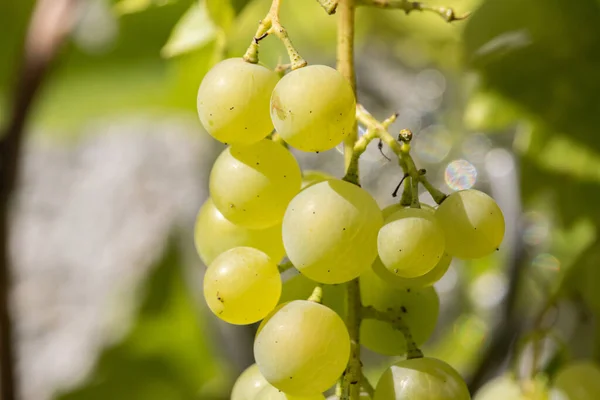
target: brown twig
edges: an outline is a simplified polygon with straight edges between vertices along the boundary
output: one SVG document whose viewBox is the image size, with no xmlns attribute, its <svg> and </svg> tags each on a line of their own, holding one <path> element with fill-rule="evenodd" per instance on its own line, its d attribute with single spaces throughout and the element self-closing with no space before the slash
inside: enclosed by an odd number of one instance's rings
<svg viewBox="0 0 600 400">
<path fill-rule="evenodd" d="M 11 275 L 9 248 L 10 229 L 9 224 L 9 212 L 11 196 L 16 183 L 25 125 L 35 98 L 51 63 L 72 25 L 76 0 L 38 0 L 31 17 L 24 45 L 22 59 L 14 89 L 12 109 L 7 124 L 0 137 L 0 340 L 0 391 L 2 400 L 13 400 L 17 398 L 15 381 L 12 319 L 10 309 Z"/>
</svg>

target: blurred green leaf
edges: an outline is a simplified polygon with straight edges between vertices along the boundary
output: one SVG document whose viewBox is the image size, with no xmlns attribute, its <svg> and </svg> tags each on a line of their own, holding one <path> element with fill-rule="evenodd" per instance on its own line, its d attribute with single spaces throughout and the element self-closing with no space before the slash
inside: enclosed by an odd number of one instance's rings
<svg viewBox="0 0 600 400">
<path fill-rule="evenodd" d="M 235 17 L 236 13 L 230 1 L 228 0 L 206 0 L 206 6 L 211 19 L 216 24 L 221 28 L 225 30 L 229 29 Z"/>
<path fill-rule="evenodd" d="M 167 42 L 161 50 L 161 56 L 168 58 L 173 57 L 202 47 L 213 40 L 217 36 L 218 29 L 210 15 L 206 1 L 201 0 L 192 5 L 175 26 Z"/>
<path fill-rule="evenodd" d="M 119 343 L 105 350 L 101 356 L 93 373 L 86 383 L 70 392 L 57 396 L 58 400 L 130 400 L 134 399 L 161 400 L 223 399 L 226 381 L 223 374 L 224 368 L 214 354 L 206 338 L 206 329 L 202 327 L 194 300 L 184 281 L 181 258 L 175 244 L 171 242 L 163 258 L 152 272 L 144 286 L 143 295 L 136 322 L 129 334 Z"/>
<path fill-rule="evenodd" d="M 121 0 L 114 5 L 115 12 L 119 15 L 123 15 L 140 12 L 144 11 L 150 7 L 158 7 L 167 5 L 175 2 L 179 0 Z"/>
<path fill-rule="evenodd" d="M 535 115 L 554 132 L 560 132 L 596 150 L 600 150 L 600 136 L 597 131 L 600 124 L 600 3 L 596 0 L 501 0 L 488 0 L 470 17 L 464 34 L 467 62 L 480 72 L 486 85 L 517 103 L 527 111 Z"/>
</svg>

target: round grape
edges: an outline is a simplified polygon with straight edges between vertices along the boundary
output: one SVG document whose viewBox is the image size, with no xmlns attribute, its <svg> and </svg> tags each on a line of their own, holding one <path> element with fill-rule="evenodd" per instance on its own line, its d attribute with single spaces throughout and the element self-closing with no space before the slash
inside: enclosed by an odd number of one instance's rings
<svg viewBox="0 0 600 400">
<path fill-rule="evenodd" d="M 360 187 L 344 181 L 334 179 L 315 184 L 303 190 L 290 202 L 284 217 L 282 228 L 284 246 L 289 259 L 300 272 L 312 280 L 328 284 L 342 283 L 355 278 L 370 267 L 377 254 L 376 241 L 378 231 L 382 224 L 381 211 L 371 195 Z"/>
<path fill-rule="evenodd" d="M 240 58 L 231 58 L 216 64 L 205 76 L 199 88 L 197 99 L 197 107 L 200 120 L 207 132 L 216 139 L 224 143 L 233 144 L 251 144 L 264 138 L 274 129 L 269 114 L 270 96 L 278 81 L 278 74 L 261 65 L 249 63 Z"/>
<path fill-rule="evenodd" d="M 350 350 L 349 336 L 343 321 L 335 312 L 323 305 L 308 300 L 295 300 L 277 307 L 260 325 L 254 342 L 254 355 L 261 372 L 268 382 L 279 389 L 289 394 L 306 396 L 321 393 L 333 385 L 345 369 L 349 358 Z"/>
<path fill-rule="evenodd" d="M 271 118 L 276 130 L 287 143 L 296 148 L 305 151 L 323 151 L 331 149 L 338 145 L 354 128 L 356 107 L 355 97 L 351 87 L 346 79 L 337 71 L 330 67 L 322 65 L 312 65 L 292 71 L 280 80 L 273 91 L 270 104 Z"/>
<path fill-rule="evenodd" d="M 292 154 L 282 146 L 270 140 L 264 140 L 248 146 L 232 146 L 224 150 L 215 161 L 210 176 L 209 186 L 212 199 L 216 207 L 228 220 L 237 225 L 253 229 L 263 229 L 278 224 L 282 219 L 287 205 L 301 187 L 301 174 L 299 166 Z"/>
<path fill-rule="evenodd" d="M 262 375 L 257 365 L 253 364 L 244 371 L 237 379 L 233 387 L 230 400 L 255 400 L 256 395 L 266 386 L 270 386 L 266 380 Z"/>
<path fill-rule="evenodd" d="M 439 313 L 439 298 L 434 288 L 430 287 L 419 289 L 413 288 L 400 289 L 389 285 L 375 274 L 371 269 L 360 275 L 361 302 L 366 306 L 372 306 L 378 310 L 385 311 L 390 309 L 399 312 L 403 320 L 409 327 L 413 338 L 417 346 L 426 342 L 434 331 Z M 361 322 L 360 333 L 361 343 L 371 350 L 384 355 L 403 355 L 407 349 L 404 335 L 387 322 L 371 319 L 366 319 Z"/>
<path fill-rule="evenodd" d="M 520 400 L 526 400 L 522 393 L 519 383 L 509 376 L 501 376 L 487 382 L 487 383 L 480 388 L 474 397 L 474 400 L 505 400 L 509 399 Z"/>
<path fill-rule="evenodd" d="M 415 208 L 404 208 L 390 215 L 379 232 L 377 242 L 379 258 L 383 264 L 391 273 L 404 278 L 413 278 L 421 276 L 432 270 L 440 261 L 444 253 L 444 234 L 431 211 Z"/>
<path fill-rule="evenodd" d="M 600 369 L 597 365 L 590 361 L 578 361 L 565 366 L 558 371 L 554 380 L 550 398 L 553 400 L 595 400 L 600 399 Z"/>
<path fill-rule="evenodd" d="M 200 209 L 196 219 L 194 240 L 197 251 L 205 265 L 209 265 L 217 256 L 225 251 L 235 247 L 251 247 L 263 251 L 275 261 L 281 260 L 285 254 L 281 234 L 281 225 L 277 224 L 271 227 L 264 229 L 249 229 L 234 224 L 225 218 L 215 206 L 212 199 L 208 198 Z"/>
<path fill-rule="evenodd" d="M 229 250 L 218 256 L 209 266 L 204 277 L 204 295 L 207 303 L 212 312 L 220 318 L 227 322 L 240 325 L 254 323 L 262 319 L 270 313 L 276 306 L 280 297 L 282 284 L 277 265 L 264 252 L 248 247 L 238 247 Z"/>
<path fill-rule="evenodd" d="M 321 394 L 317 394 L 306 396 L 296 396 L 284 393 L 270 384 L 263 389 L 253 398 L 250 400 L 324 400 L 324 396 Z"/>
<path fill-rule="evenodd" d="M 374 400 L 470 400 L 470 395 L 464 380 L 456 370 L 443 361 L 433 358 L 424 357 L 405 360 L 396 363 L 386 370 L 380 379 L 375 390 Z"/>
<path fill-rule="evenodd" d="M 472 189 L 451 193 L 442 203 L 435 212 L 438 221 L 444 232 L 446 240 L 446 251 L 452 256 L 464 259 L 474 259 L 483 257 L 498 249 L 503 239 L 505 228 L 505 222 L 502 212 L 494 200 L 485 193 Z"/>
<path fill-rule="evenodd" d="M 440 260 L 431 271 L 421 276 L 413 278 L 403 278 L 389 271 L 381 262 L 379 258 L 376 259 L 372 267 L 373 271 L 383 280 L 388 284 L 400 288 L 420 288 L 432 286 L 443 277 L 448 270 L 450 266 L 452 259 L 448 254 L 444 253 Z"/>
</svg>

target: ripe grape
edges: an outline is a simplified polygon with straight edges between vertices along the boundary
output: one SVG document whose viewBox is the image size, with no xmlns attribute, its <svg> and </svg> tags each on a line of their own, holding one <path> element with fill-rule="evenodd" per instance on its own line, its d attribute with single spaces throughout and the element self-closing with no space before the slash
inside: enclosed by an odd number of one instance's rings
<svg viewBox="0 0 600 400">
<path fill-rule="evenodd" d="M 380 379 L 375 390 L 374 400 L 410 400 L 414 399 L 423 400 L 470 400 L 470 395 L 464 380 L 456 370 L 443 361 L 433 358 L 424 357 L 404 360 L 396 363 L 386 370 Z"/>
<path fill-rule="evenodd" d="M 390 216 L 396 212 L 409 207 L 407 207 L 399 203 L 389 205 L 382 210 L 383 218 L 387 221 Z M 435 208 L 427 204 L 425 204 L 421 203 L 420 205 L 422 210 L 428 211 L 432 213 L 436 212 L 435 211 Z"/>
<path fill-rule="evenodd" d="M 282 292 L 279 303 L 285 303 L 294 300 L 305 300 L 311 295 L 318 283 L 309 279 L 300 273 L 283 282 Z M 346 298 L 346 289 L 345 285 L 324 285 L 322 288 L 323 293 L 322 304 L 330 308 L 341 316 L 345 314 L 346 307 L 347 303 Z"/>
<path fill-rule="evenodd" d="M 311 186 L 317 183 L 331 179 L 336 179 L 328 174 L 321 171 L 313 170 L 304 170 L 302 178 L 302 187 L 303 189 L 307 187 Z"/>
<path fill-rule="evenodd" d="M 267 386 L 258 393 L 255 397 L 249 400 L 324 400 L 324 396 L 321 394 L 317 394 L 305 396 L 296 396 L 284 393 L 278 389 L 271 385 L 267 384 Z"/>
<path fill-rule="evenodd" d="M 308 300 L 296 300 L 278 306 L 259 326 L 254 345 L 254 355 L 261 372 L 268 382 L 279 389 L 289 394 L 306 396 L 321 393 L 333 385 L 345 369 L 349 358 L 350 350 L 349 336 L 343 321 L 334 311 L 323 305 Z"/>
<path fill-rule="evenodd" d="M 282 228 L 284 246 L 289 259 L 300 272 L 312 280 L 328 284 L 342 283 L 355 278 L 370 267 L 377 254 L 376 243 L 377 234 L 382 224 L 381 212 L 377 204 L 370 194 L 360 187 L 344 181 L 335 179 L 315 184 L 301 191 L 289 204 L 284 217 Z"/>
<path fill-rule="evenodd" d="M 452 256 L 464 259 L 475 259 L 488 255 L 498 248 L 504 236 L 505 224 L 502 212 L 494 200 L 485 193 L 472 189 L 451 193 L 442 203 L 435 212 L 438 221 L 444 232 L 446 240 L 446 252 Z"/>
<path fill-rule="evenodd" d="M 379 258 L 376 259 L 372 267 L 373 271 L 383 280 L 388 284 L 400 288 L 421 288 L 431 286 L 441 279 L 449 269 L 452 259 L 448 254 L 444 253 L 440 260 L 433 269 L 424 275 L 413 278 L 403 278 L 392 273 L 382 264 Z"/>
<path fill-rule="evenodd" d="M 509 399 L 514 400 L 533 400 L 534 398 L 525 395 L 522 391 L 521 387 L 517 381 L 509 376 L 501 376 L 489 381 L 479 389 L 474 398 L 476 400 L 505 400 Z"/>
<path fill-rule="evenodd" d="M 414 288 L 400 289 L 389 285 L 375 274 L 371 269 L 360 275 L 361 300 L 365 306 L 372 306 L 381 311 L 385 311 L 389 309 L 400 312 L 402 319 L 409 327 L 413 338 L 417 346 L 423 344 L 432 334 L 435 328 L 439 312 L 439 299 L 434 287 L 429 287 L 420 289 Z M 395 329 L 387 322 L 371 319 L 366 319 L 361 322 L 360 333 L 361 343 L 366 347 L 375 352 L 387 355 L 402 355 L 407 351 L 404 335 L 400 331 Z"/>
<path fill-rule="evenodd" d="M 282 146 L 270 140 L 266 139 L 248 146 L 234 145 L 224 150 L 219 156 L 215 162 L 211 172 L 209 186 L 212 199 L 218 210 L 232 223 L 252 229 L 263 229 L 281 222 L 286 208 L 289 202 L 300 189 L 301 185 L 301 174 L 299 166 L 292 154 Z"/>
<path fill-rule="evenodd" d="M 225 251 L 235 247 L 251 247 L 262 251 L 269 255 L 275 262 L 281 260 L 285 253 L 281 236 L 281 225 L 277 224 L 271 227 L 264 229 L 249 229 L 234 224 L 225 218 L 215 206 L 212 199 L 208 198 L 205 202 L 198 213 L 195 225 L 195 233 L 194 238 L 197 251 L 205 265 L 209 265 L 217 256 Z"/>
<path fill-rule="evenodd" d="M 199 88 L 197 99 L 197 105 L 200 121 L 208 133 L 221 142 L 231 144 L 251 144 L 264 138 L 274 129 L 269 114 L 269 103 L 271 94 L 278 81 L 278 74 L 261 65 L 249 63 L 240 58 L 231 58 L 216 64 L 205 76 Z"/>
<path fill-rule="evenodd" d="M 385 224 L 379 232 L 377 241 L 379 257 L 382 263 L 391 273 L 404 278 L 413 278 L 421 276 L 432 270 L 441 259 L 444 253 L 444 234 L 431 211 L 415 208 L 403 208 L 389 216 Z"/>
<path fill-rule="evenodd" d="M 244 371 L 237 379 L 233 387 L 230 400 L 255 400 L 256 395 L 266 386 L 270 386 L 266 380 L 262 375 L 257 365 L 253 364 Z"/>
<path fill-rule="evenodd" d="M 359 396 L 359 400 L 370 400 L 372 399 L 370 395 L 369 394 L 365 392 L 361 392 Z M 338 397 L 334 395 L 327 397 L 327 399 L 325 400 L 339 400 L 339 397 Z"/>
<path fill-rule="evenodd" d="M 347 80 L 337 71 L 330 67 L 322 65 L 312 65 L 292 71 L 280 80 L 273 91 L 270 104 L 271 118 L 276 130 L 287 143 L 296 148 L 305 151 L 323 151 L 331 149 L 338 145 L 354 128 L 356 107 L 355 96 Z"/>
<path fill-rule="evenodd" d="M 567 365 L 559 370 L 554 380 L 550 398 L 552 400 L 595 400 L 600 399 L 600 369 L 597 365 L 590 361 L 579 361 Z"/>
<path fill-rule="evenodd" d="M 232 324 L 249 324 L 259 321 L 269 314 L 276 306 L 280 297 L 282 284 L 277 265 L 273 262 L 269 256 L 259 250 L 247 247 L 238 247 L 229 250 L 218 256 L 209 266 L 204 277 L 204 295 L 207 303 L 212 312 L 222 319 Z"/>
</svg>

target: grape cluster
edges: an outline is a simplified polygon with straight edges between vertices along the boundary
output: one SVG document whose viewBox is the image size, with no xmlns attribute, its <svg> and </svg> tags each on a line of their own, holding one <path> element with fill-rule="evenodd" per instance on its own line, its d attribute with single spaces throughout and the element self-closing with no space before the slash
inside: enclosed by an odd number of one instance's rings
<svg viewBox="0 0 600 400">
<path fill-rule="evenodd" d="M 254 342 L 255 363 L 236 380 L 231 400 L 295 399 L 300 400 L 325 399 L 323 395 L 344 374 L 350 358 L 351 346 L 349 332 L 340 314 L 320 302 L 320 285 L 342 284 L 359 278 L 362 308 L 395 315 L 391 321 L 365 318 L 360 325 L 360 341 L 366 347 L 385 355 L 401 355 L 426 341 L 433 334 L 439 311 L 439 300 L 433 284 L 445 274 L 453 257 L 469 259 L 485 256 L 498 249 L 504 234 L 504 218 L 495 201 L 481 191 L 469 190 L 452 193 L 437 207 L 412 208 L 397 204 L 381 210 L 371 194 L 356 184 L 315 172 L 303 173 L 287 145 L 303 151 L 322 151 L 334 148 L 353 130 L 356 123 L 356 101 L 350 85 L 335 69 L 320 65 L 298 68 L 279 79 L 277 74 L 263 66 L 234 58 L 218 63 L 204 78 L 198 93 L 198 113 L 204 128 L 216 139 L 229 145 L 217 158 L 210 174 L 210 196 L 198 213 L 195 231 L 195 243 L 200 257 L 208 267 L 204 280 L 204 295 L 211 312 L 230 324 L 251 324 L 261 321 Z M 466 385 L 456 371 L 443 361 L 426 357 L 415 357 L 394 364 L 383 374 L 374 392 L 374 399 L 464 400 L 470 398 Z M 279 262 L 284 257 L 318 289 L 311 298 L 286 295 L 283 303 Z M 366 392 L 361 399 L 371 398 Z M 398 329 L 399 320 L 405 329 Z M 278 137 L 271 135 L 274 127 Z"/>
</svg>

